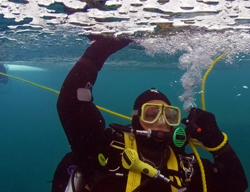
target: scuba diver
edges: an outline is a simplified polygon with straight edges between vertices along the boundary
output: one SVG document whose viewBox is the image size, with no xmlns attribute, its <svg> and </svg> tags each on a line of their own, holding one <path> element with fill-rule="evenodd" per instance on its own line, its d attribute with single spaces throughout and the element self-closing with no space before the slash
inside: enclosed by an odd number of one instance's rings
<svg viewBox="0 0 250 192">
<path fill-rule="evenodd" d="M 0 75 L 0 83 L 7 84 L 8 82 L 8 77 L 1 74 Z M 0 64 L 0 73 L 7 74 L 7 70 L 6 67 L 2 64 Z"/>
<path fill-rule="evenodd" d="M 196 108 L 191 108 L 187 117 L 181 120 L 179 108 L 172 106 L 168 98 L 161 92 L 154 88 L 147 90 L 138 96 L 134 103 L 132 125 L 111 124 L 106 128 L 104 119 L 100 112 L 93 102 L 92 90 L 98 74 L 107 58 L 112 54 L 130 44 L 132 40 L 105 37 L 97 35 L 90 35 L 89 37 L 92 43 L 71 70 L 63 82 L 57 104 L 57 108 L 60 120 L 71 148 L 71 152 L 65 155 L 57 167 L 52 184 L 52 192 L 137 192 L 179 192 L 183 191 L 190 192 L 244 192 L 249 186 L 241 162 L 227 140 L 225 134 L 221 132 L 212 113 Z M 202 158 L 203 170 L 198 164 L 198 160 L 194 155 L 185 153 L 186 140 L 190 137 L 202 142 L 204 146 L 215 149 L 212 153 L 214 161 Z M 176 128 L 181 122 L 187 127 L 185 128 Z"/>
</svg>

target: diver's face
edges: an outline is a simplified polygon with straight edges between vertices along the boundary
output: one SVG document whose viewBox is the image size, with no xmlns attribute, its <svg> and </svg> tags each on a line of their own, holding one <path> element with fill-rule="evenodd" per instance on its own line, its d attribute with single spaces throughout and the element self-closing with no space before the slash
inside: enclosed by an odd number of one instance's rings
<svg viewBox="0 0 250 192">
<path fill-rule="evenodd" d="M 159 118 L 158 118 L 156 122 L 152 123 L 146 123 L 144 122 L 139 118 L 140 123 L 143 128 L 143 129 L 147 130 L 149 129 L 159 131 L 164 131 L 169 132 L 171 130 L 171 126 L 169 125 L 168 125 L 163 116 L 163 114 L 161 114 Z M 158 104 L 162 104 L 167 105 L 167 103 L 161 100 L 151 100 L 146 103 Z M 145 113 L 149 113 L 146 115 L 153 115 L 158 112 L 156 111 L 155 111 L 150 110 Z"/>
</svg>

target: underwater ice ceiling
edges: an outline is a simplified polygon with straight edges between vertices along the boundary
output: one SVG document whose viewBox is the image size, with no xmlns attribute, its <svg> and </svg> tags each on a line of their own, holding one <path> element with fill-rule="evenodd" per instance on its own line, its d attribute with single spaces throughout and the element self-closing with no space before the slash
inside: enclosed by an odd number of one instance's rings
<svg viewBox="0 0 250 192">
<path fill-rule="evenodd" d="M 222 54 L 227 55 L 222 59 L 227 63 L 238 65 L 243 59 L 248 66 L 250 51 L 250 0 L 244 0 L 0 0 L 0 62 L 7 63 L 14 61 L 21 65 L 31 61 L 32 67 L 63 67 L 75 62 L 83 52 L 84 47 L 88 47 L 89 41 L 86 35 L 90 33 L 98 33 L 118 36 L 122 35 L 132 37 L 135 43 L 125 52 L 130 57 L 115 57 L 108 65 L 113 66 L 134 66 L 155 68 L 159 67 L 176 68 L 186 71 L 180 80 L 185 92 L 180 96 L 180 100 L 184 102 L 184 109 L 188 109 L 195 101 L 195 90 L 201 83 L 202 74 L 211 64 L 216 57 Z M 176 63 L 176 56 L 180 59 Z"/>
<path fill-rule="evenodd" d="M 49 31 L 52 29 L 69 28 L 69 29 L 84 33 L 96 32 L 115 35 L 124 34 L 132 35 L 136 33 L 163 33 L 169 30 L 188 28 L 203 28 L 209 30 L 240 29 L 250 29 L 250 0 L 0 0 L 0 29 L 4 30 L 8 29 L 13 30 L 30 30 Z"/>
</svg>

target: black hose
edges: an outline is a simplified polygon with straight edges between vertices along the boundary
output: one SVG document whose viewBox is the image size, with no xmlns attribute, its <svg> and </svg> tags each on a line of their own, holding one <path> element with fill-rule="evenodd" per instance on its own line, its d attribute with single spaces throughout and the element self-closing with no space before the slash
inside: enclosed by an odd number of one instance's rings
<svg viewBox="0 0 250 192">
<path fill-rule="evenodd" d="M 132 133 L 133 131 L 133 129 L 131 127 L 118 124 L 112 123 L 108 125 L 117 132 L 121 134 L 123 134 L 123 132 Z"/>
<path fill-rule="evenodd" d="M 146 185 L 147 187 L 147 184 L 151 182 L 153 179 L 152 178 L 148 178 L 140 184 L 137 188 L 132 191 L 133 192 L 135 192 L 142 191 L 142 190 Z"/>
</svg>

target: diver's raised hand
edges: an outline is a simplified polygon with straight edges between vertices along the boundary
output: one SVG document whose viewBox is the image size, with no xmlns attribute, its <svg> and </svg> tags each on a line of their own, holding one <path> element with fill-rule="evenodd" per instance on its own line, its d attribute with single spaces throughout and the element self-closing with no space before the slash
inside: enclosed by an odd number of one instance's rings
<svg viewBox="0 0 250 192">
<path fill-rule="evenodd" d="M 92 34 L 87 37 L 93 42 L 91 44 L 86 50 L 79 62 L 83 62 L 84 63 L 94 70 L 99 71 L 102 67 L 105 61 L 109 56 L 128 45 L 133 40 L 122 38 L 118 38 L 108 37 L 101 35 L 94 35 Z"/>
<path fill-rule="evenodd" d="M 88 37 L 91 41 L 94 41 L 91 46 L 99 46 L 99 49 L 102 49 L 106 51 L 107 52 L 111 53 L 111 54 L 123 48 L 132 42 L 132 40 L 131 39 L 123 38 L 119 38 L 109 37 L 101 35 L 90 34 Z"/>
<path fill-rule="evenodd" d="M 204 146 L 209 147 L 215 147 L 219 145 L 223 140 L 223 135 L 221 131 L 220 131 L 215 118 L 214 114 L 211 113 L 198 108 L 191 108 L 191 109 L 187 118 L 182 119 L 182 123 L 186 125 L 186 131 L 187 135 L 190 135 L 191 137 L 196 139 L 204 144 Z"/>
</svg>

